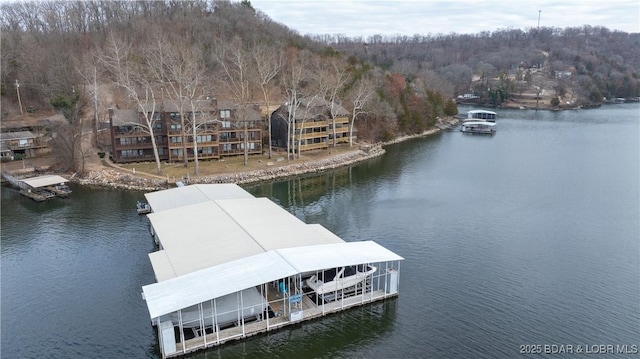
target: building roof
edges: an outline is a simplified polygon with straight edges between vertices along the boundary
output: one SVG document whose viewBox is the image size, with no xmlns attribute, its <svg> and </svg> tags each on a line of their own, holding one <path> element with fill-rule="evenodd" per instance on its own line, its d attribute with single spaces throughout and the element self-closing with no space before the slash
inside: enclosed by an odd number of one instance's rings
<svg viewBox="0 0 640 359">
<path fill-rule="evenodd" d="M 223 99 L 218 99 L 218 108 L 221 110 L 232 110 L 233 112 L 232 116 L 238 116 L 239 112 L 242 110 L 242 106 L 232 101 Z M 258 107 L 252 104 L 248 104 L 246 108 L 247 110 L 247 119 L 250 121 L 260 121 L 262 117 L 261 112 Z"/>
<path fill-rule="evenodd" d="M 68 180 L 60 176 L 56 175 L 44 175 L 46 176 L 41 176 L 24 179 L 20 181 L 26 184 L 32 188 L 37 188 L 41 187 L 54 185 L 68 182 Z"/>
<path fill-rule="evenodd" d="M 325 116 L 328 120 L 331 115 L 331 102 L 318 98 L 314 98 L 310 100 L 301 98 L 299 107 L 296 109 L 295 114 L 296 120 L 306 120 L 311 118 L 315 118 L 321 116 Z M 348 116 L 349 112 L 344 107 L 339 104 L 334 102 L 334 111 L 336 117 L 341 117 Z M 286 104 L 279 107 L 274 113 L 279 113 L 282 119 L 286 118 L 290 107 Z M 274 118 L 281 118 L 277 116 Z"/>
<path fill-rule="evenodd" d="M 315 97 L 309 100 L 305 99 L 300 100 L 302 106 L 313 108 L 320 108 L 329 111 L 331 110 L 331 102 L 327 101 L 327 100 Z M 334 101 L 333 105 L 333 109 L 337 117 L 338 116 L 346 116 L 350 113 L 340 104 Z"/>
<path fill-rule="evenodd" d="M 35 135 L 30 131 L 18 131 L 16 132 L 4 132 L 0 133 L 0 141 L 14 140 L 19 139 L 25 139 L 34 138 L 38 137 Z"/>
<path fill-rule="evenodd" d="M 142 124 L 141 120 L 136 111 L 132 109 L 113 109 L 110 116 L 111 120 L 113 126 L 118 126 L 133 125 Z"/>
<path fill-rule="evenodd" d="M 213 112 L 217 111 L 216 100 L 206 100 L 202 99 L 200 100 L 194 100 L 194 106 L 196 107 L 196 111 Z M 179 112 L 180 108 L 179 103 L 171 100 L 165 100 L 161 102 L 159 101 L 156 106 L 156 112 Z M 186 113 L 191 111 L 191 103 L 187 100 L 183 105 L 182 110 Z"/>
<path fill-rule="evenodd" d="M 372 241 L 348 242 L 321 245 L 315 246 L 273 250 L 205 269 L 161 282 L 144 286 L 143 291 L 151 319 L 209 300 L 303 272 L 307 272 L 348 265 L 402 260 L 403 258 Z"/>
</svg>

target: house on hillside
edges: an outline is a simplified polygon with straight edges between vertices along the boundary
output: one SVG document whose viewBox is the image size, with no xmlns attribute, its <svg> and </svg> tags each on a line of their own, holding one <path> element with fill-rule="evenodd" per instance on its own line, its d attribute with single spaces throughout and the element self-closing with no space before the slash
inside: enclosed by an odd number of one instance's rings
<svg viewBox="0 0 640 359">
<path fill-rule="evenodd" d="M 572 72 L 570 71 L 564 70 L 566 71 L 554 71 L 555 78 L 558 79 L 567 79 L 571 77 L 572 76 Z"/>
<path fill-rule="evenodd" d="M 272 128 L 272 145 L 286 150 L 288 141 L 291 149 L 303 151 L 318 149 L 326 149 L 334 144 L 334 136 L 336 144 L 349 142 L 349 112 L 343 107 L 337 103 L 333 103 L 335 118 L 332 118 L 331 103 L 318 98 L 311 100 L 301 99 L 297 106 L 283 105 L 273 112 L 270 119 Z M 291 136 L 289 132 L 289 128 L 295 128 L 295 135 Z M 291 127 L 287 124 L 291 120 Z"/>
<path fill-rule="evenodd" d="M 152 121 L 153 133 L 157 144 L 160 161 L 178 162 L 183 160 L 183 152 L 186 148 L 187 160 L 194 160 L 194 149 L 197 148 L 198 159 L 218 159 L 225 156 L 244 154 L 244 145 L 245 121 L 247 125 L 247 145 L 250 154 L 261 153 L 261 142 L 262 130 L 260 113 L 253 106 L 243 109 L 229 101 L 218 101 L 214 99 L 197 101 L 194 112 L 186 105 L 182 112 L 177 104 L 171 101 L 158 102 L 153 107 L 150 103 L 144 107 Z M 110 109 L 111 153 L 112 160 L 117 163 L 153 161 L 154 157 L 151 137 L 144 113 L 131 109 Z M 195 129 L 191 124 L 195 117 Z M 185 117 L 183 122 L 181 118 L 181 112 Z"/>
<path fill-rule="evenodd" d="M 38 156 L 48 152 L 47 143 L 42 139 L 45 137 L 36 135 L 30 131 L 17 131 L 15 132 L 4 132 L 0 133 L 0 155 L 2 159 L 15 159 L 16 157 L 29 158 Z"/>
</svg>

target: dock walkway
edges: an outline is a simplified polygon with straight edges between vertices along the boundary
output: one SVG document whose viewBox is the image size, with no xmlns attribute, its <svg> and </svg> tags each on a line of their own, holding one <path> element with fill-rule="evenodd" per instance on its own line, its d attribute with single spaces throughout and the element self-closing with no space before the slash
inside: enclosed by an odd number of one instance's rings
<svg viewBox="0 0 640 359">
<path fill-rule="evenodd" d="M 306 294 L 302 296 L 302 305 L 303 315 L 301 320 L 295 321 L 290 321 L 288 317 L 283 315 L 239 325 L 229 328 L 216 331 L 190 339 L 185 340 L 184 344 L 180 342 L 176 343 L 176 352 L 165 357 L 172 357 L 179 356 L 196 351 L 201 349 L 220 345 L 232 340 L 237 340 L 274 330 L 293 324 L 321 317 L 332 313 L 336 313 L 352 307 L 359 306 L 378 301 L 388 299 L 397 295 L 390 295 L 383 290 L 375 290 L 327 303 L 316 305 L 312 299 Z M 276 301 L 269 301 L 269 307 L 275 312 L 282 309 L 277 303 L 281 303 L 276 296 L 267 295 Z"/>
</svg>

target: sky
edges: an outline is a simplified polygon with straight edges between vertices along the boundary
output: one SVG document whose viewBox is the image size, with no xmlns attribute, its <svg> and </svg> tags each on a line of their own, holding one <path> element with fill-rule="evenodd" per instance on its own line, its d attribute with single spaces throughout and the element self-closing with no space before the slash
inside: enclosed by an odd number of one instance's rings
<svg viewBox="0 0 640 359">
<path fill-rule="evenodd" d="M 334 35 L 340 34 L 350 37 L 367 37 L 375 34 L 386 35 L 427 35 L 456 33 L 461 34 L 475 34 L 484 31 L 491 32 L 500 29 L 520 29 L 525 30 L 538 26 L 555 28 L 580 27 L 584 25 L 603 26 L 611 30 L 617 30 L 633 33 L 640 33 L 640 0 L 526 0 L 450 0 L 446 1 L 434 0 L 251 0 L 252 6 L 266 14 L 273 20 L 295 30 L 302 35 L 310 34 L 321 35 L 329 34 Z"/>
</svg>

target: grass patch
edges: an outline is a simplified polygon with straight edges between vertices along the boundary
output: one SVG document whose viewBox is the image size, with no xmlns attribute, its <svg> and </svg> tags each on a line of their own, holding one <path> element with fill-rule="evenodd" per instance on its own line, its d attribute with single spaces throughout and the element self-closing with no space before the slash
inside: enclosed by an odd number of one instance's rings
<svg viewBox="0 0 640 359">
<path fill-rule="evenodd" d="M 264 155 L 256 155 L 250 156 L 246 167 L 244 164 L 244 155 L 223 158 L 225 159 L 215 160 L 199 160 L 199 173 L 198 177 L 202 177 L 225 174 L 237 173 L 270 168 L 315 161 L 358 150 L 358 147 L 340 146 L 329 150 L 318 150 L 303 152 L 301 158 L 293 160 L 287 161 L 286 156 L 286 152 L 274 152 L 271 160 Z M 162 174 L 159 176 L 179 179 L 187 176 L 194 177 L 194 162 L 191 160 L 185 168 L 183 163 L 171 163 L 161 162 Z M 131 170 L 135 169 L 136 173 L 143 173 L 152 175 L 156 175 L 156 166 L 155 162 L 141 162 L 137 163 L 120 164 L 119 166 L 126 169 Z"/>
</svg>

